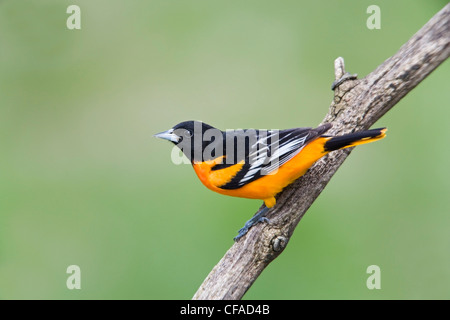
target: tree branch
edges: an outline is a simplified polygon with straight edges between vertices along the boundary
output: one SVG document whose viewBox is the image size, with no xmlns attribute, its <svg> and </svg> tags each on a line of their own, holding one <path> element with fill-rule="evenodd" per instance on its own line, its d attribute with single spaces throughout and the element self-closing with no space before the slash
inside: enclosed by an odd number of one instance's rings
<svg viewBox="0 0 450 320">
<path fill-rule="evenodd" d="M 342 134 L 367 129 L 380 118 L 445 60 L 450 56 L 450 4 L 448 4 L 439 12 L 391 57 L 381 64 L 378 68 L 361 80 L 347 80 L 335 88 L 334 100 L 322 123 L 332 123 L 333 127 L 327 134 Z M 274 260 L 285 248 L 297 225 L 305 213 L 322 191 L 340 166 L 351 152 L 351 148 L 331 153 L 317 162 L 306 174 L 284 190 L 278 197 L 276 206 L 266 214 L 272 223 L 261 223 L 251 228 L 247 235 L 233 245 L 213 269 L 195 294 L 193 299 L 240 299 L 270 262 Z M 337 81 L 345 72 L 343 58 L 338 58 L 335 62 L 335 75 Z"/>
</svg>

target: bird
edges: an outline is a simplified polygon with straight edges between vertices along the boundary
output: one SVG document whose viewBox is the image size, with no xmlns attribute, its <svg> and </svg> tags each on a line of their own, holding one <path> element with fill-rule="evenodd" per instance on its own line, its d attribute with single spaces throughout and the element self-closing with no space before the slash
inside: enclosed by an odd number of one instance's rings
<svg viewBox="0 0 450 320">
<path fill-rule="evenodd" d="M 318 160 L 330 152 L 376 141 L 385 138 L 387 128 L 378 128 L 336 136 L 324 134 L 333 127 L 331 123 L 322 124 L 315 128 L 309 127 L 303 127 L 279 130 L 247 129 L 227 130 L 223 131 L 201 121 L 190 120 L 179 123 L 168 130 L 155 134 L 155 137 L 170 141 L 183 152 L 200 180 L 207 188 L 220 194 L 237 197 L 263 200 L 265 206 L 260 210 L 239 230 L 238 235 L 233 239 L 236 241 L 243 237 L 251 227 L 260 222 L 270 222 L 265 213 L 276 204 L 276 196 L 286 187 L 305 174 L 310 167 Z"/>
</svg>

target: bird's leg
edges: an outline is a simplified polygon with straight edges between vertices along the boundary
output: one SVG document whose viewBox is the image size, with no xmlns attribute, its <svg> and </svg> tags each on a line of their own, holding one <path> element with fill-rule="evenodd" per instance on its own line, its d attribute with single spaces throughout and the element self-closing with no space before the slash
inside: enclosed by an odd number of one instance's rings
<svg viewBox="0 0 450 320">
<path fill-rule="evenodd" d="M 269 223 L 270 222 L 268 218 L 264 216 L 267 212 L 269 208 L 265 207 L 258 212 L 249 220 L 245 223 L 244 227 L 239 230 L 238 235 L 233 239 L 236 241 L 246 234 L 251 227 L 260 222 L 265 222 Z"/>
<path fill-rule="evenodd" d="M 348 72 L 346 72 L 340 79 L 336 80 L 332 83 L 331 89 L 334 90 L 344 82 L 348 80 L 353 80 L 357 79 L 357 74 L 351 74 Z"/>
</svg>

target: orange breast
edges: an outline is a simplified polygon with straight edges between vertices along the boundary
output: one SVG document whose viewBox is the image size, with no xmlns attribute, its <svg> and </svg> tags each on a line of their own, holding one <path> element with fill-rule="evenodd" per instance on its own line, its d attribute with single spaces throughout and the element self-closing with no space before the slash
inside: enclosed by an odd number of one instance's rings
<svg viewBox="0 0 450 320">
<path fill-rule="evenodd" d="M 211 168 L 217 164 L 222 163 L 223 157 L 217 159 L 203 162 L 198 162 L 193 164 L 193 167 L 199 178 L 206 187 L 216 192 L 221 193 L 220 190 L 226 191 L 217 187 L 223 185 L 232 179 L 241 169 L 245 161 L 242 161 L 236 164 L 221 170 L 211 170 Z"/>
</svg>

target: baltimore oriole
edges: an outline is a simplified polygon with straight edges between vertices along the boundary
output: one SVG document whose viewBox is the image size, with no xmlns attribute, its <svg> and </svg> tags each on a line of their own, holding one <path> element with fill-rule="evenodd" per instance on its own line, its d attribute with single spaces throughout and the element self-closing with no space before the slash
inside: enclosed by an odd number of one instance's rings
<svg viewBox="0 0 450 320">
<path fill-rule="evenodd" d="M 268 220 L 265 215 L 269 208 L 273 207 L 276 202 L 275 196 L 287 186 L 303 175 L 318 160 L 329 152 L 375 141 L 385 137 L 386 128 L 373 129 L 339 136 L 328 136 L 323 134 L 333 126 L 328 123 L 315 128 L 297 128 L 282 130 L 232 130 L 222 131 L 202 122 L 196 121 L 186 121 L 178 124 L 166 131 L 154 135 L 172 142 L 181 149 L 192 165 L 198 177 L 207 188 L 218 193 L 231 196 L 263 200 L 266 207 L 262 209 L 239 230 L 236 240 L 243 236 L 254 224 Z"/>
</svg>

